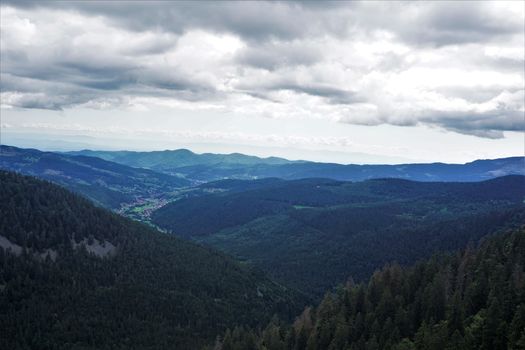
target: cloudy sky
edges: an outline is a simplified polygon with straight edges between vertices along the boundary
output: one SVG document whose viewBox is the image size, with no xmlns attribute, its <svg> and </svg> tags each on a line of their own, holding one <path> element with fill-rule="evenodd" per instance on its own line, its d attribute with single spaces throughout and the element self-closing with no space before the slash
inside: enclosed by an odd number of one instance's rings
<svg viewBox="0 0 525 350">
<path fill-rule="evenodd" d="M 520 155 L 524 153 L 525 43 L 525 1 L 410 2 L 200 2 L 78 1 L 40 2 L 1 1 L 1 109 L 2 143 L 53 149 L 92 148 L 103 149 L 171 149 L 184 147 L 200 152 L 238 152 L 347 163 L 421 161 L 465 162 L 475 159 Z"/>
</svg>

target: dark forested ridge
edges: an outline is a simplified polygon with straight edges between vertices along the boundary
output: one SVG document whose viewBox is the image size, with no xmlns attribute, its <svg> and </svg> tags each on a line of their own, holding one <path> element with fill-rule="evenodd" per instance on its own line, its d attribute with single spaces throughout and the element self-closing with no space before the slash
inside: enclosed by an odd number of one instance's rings
<svg viewBox="0 0 525 350">
<path fill-rule="evenodd" d="M 238 324 L 257 324 L 269 319 L 275 313 L 289 318 L 304 306 L 306 300 L 298 294 L 274 283 L 258 272 L 214 251 L 153 230 L 143 225 L 96 207 L 88 201 L 53 184 L 13 173 L 0 171 L 0 348 L 9 349 L 194 349 L 214 338 L 218 332 Z"/>
<path fill-rule="evenodd" d="M 156 224 L 177 234 L 211 245 L 262 268 L 281 282 L 320 297 L 328 289 L 352 276 L 357 282 L 367 279 L 374 270 L 391 261 L 397 261 L 404 265 L 432 255 L 436 251 L 456 250 L 497 230 L 525 223 L 525 177 L 515 175 L 474 183 L 458 183 L 416 182 L 398 179 L 381 179 L 353 183 L 322 179 L 308 179 L 289 181 L 274 179 L 251 181 L 229 180 L 201 185 L 202 194 L 174 202 L 154 212 L 152 218 Z"/>
<path fill-rule="evenodd" d="M 214 349 L 229 350 L 374 350 L 378 349 L 411 350 L 419 349 L 432 350 L 510 350 L 525 349 L 525 229 L 511 233 L 502 234 L 485 241 L 478 250 L 469 248 L 455 255 L 437 257 L 409 268 L 403 268 L 397 265 L 390 265 L 375 273 L 368 283 L 356 285 L 350 282 L 333 293 L 328 293 L 317 307 L 305 309 L 291 326 L 273 319 L 262 331 L 240 327 L 227 331 Z"/>
<path fill-rule="evenodd" d="M 117 209 L 124 203 L 133 202 L 139 198 L 149 197 L 167 193 L 181 187 L 189 185 L 189 181 L 181 178 L 159 173 L 146 169 L 135 168 L 94 157 L 65 155 L 51 152 L 43 152 L 32 149 L 24 149 L 2 145 L 0 149 L 0 169 L 14 171 L 52 181 L 83 195 L 100 205 L 109 208 Z"/>
<path fill-rule="evenodd" d="M 235 153 L 231 154 L 197 154 L 185 149 L 175 150 L 144 152 L 116 151 L 94 151 L 86 150 L 69 153 L 76 155 L 86 155 L 100 158 L 134 167 L 142 167 L 169 174 L 176 174 L 195 181 L 206 182 L 228 178 L 237 179 L 249 179 L 275 177 L 286 179 L 317 178 L 326 178 L 345 181 L 360 181 L 375 178 L 401 178 L 419 181 L 451 181 L 460 182 L 485 180 L 506 175 L 517 174 L 525 175 L 524 157 L 514 157 L 486 160 L 478 160 L 464 164 L 429 163 L 423 164 L 369 165 L 322 163 L 307 161 L 290 161 L 277 157 L 262 158 Z"/>
</svg>

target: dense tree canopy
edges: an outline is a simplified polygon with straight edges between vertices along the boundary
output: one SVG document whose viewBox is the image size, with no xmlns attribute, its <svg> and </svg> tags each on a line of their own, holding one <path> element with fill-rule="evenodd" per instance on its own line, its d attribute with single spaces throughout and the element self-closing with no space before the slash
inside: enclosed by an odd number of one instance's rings
<svg viewBox="0 0 525 350">
<path fill-rule="evenodd" d="M 366 284 L 355 284 L 351 281 L 333 293 L 328 293 L 317 307 L 305 309 L 291 326 L 273 319 L 264 329 L 256 330 L 240 327 L 227 331 L 217 343 L 217 348 L 224 350 L 251 350 L 255 349 L 276 350 L 318 350 L 391 349 L 400 350 L 423 349 L 433 350 L 452 349 L 481 349 L 492 350 L 525 349 L 525 229 L 488 239 L 477 251 L 470 247 L 458 254 L 447 256 L 438 256 L 409 268 L 403 268 L 398 265 L 389 265 L 376 272 Z"/>
<path fill-rule="evenodd" d="M 291 317 L 307 303 L 302 296 L 270 281 L 261 273 L 240 264 L 220 253 L 157 231 L 94 206 L 88 201 L 53 184 L 7 172 L 0 172 L 0 262 L 0 347 L 8 349 L 162 349 L 170 348 L 191 349 L 211 340 L 227 327 L 244 324 L 253 325 L 268 321 L 276 312 L 283 317 Z M 101 257 L 89 250 L 98 244 L 115 246 L 115 252 L 112 256 Z M 6 241 L 13 247 L 6 249 Z"/>
<path fill-rule="evenodd" d="M 430 257 L 435 251 L 450 251 L 460 249 L 490 233 L 525 223 L 525 176 L 508 176 L 478 183 L 430 183 L 393 179 L 384 179 L 353 183 L 322 179 L 236 181 L 231 180 L 202 185 L 202 194 L 173 202 L 154 212 L 152 217 L 154 223 L 177 234 L 220 249 L 262 269 L 276 280 L 319 298 L 329 289 L 351 277 L 358 282 L 368 279 L 373 272 L 388 262 L 396 261 L 403 265 L 413 264 L 417 260 Z"/>
</svg>

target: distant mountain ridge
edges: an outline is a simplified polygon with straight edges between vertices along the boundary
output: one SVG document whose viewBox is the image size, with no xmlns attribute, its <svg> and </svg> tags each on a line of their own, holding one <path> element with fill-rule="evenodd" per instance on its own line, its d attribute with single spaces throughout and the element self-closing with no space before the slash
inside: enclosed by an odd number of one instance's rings
<svg viewBox="0 0 525 350">
<path fill-rule="evenodd" d="M 134 168 L 123 164 L 107 161 L 100 158 L 81 155 L 76 156 L 50 152 L 44 152 L 34 149 L 23 149 L 15 147 L 2 145 L 0 149 L 0 169 L 15 171 L 26 175 L 30 175 L 58 183 L 75 192 L 80 193 L 102 206 L 115 209 L 119 208 L 121 204 L 132 202 L 141 197 L 146 197 L 175 190 L 190 184 L 188 180 L 142 168 Z"/>
<path fill-rule="evenodd" d="M 65 154 L 78 155 L 86 155 L 96 157 L 115 162 L 137 167 L 143 167 L 159 169 L 165 168 L 182 167 L 206 164 L 234 164 L 243 165 L 266 164 L 273 165 L 293 163 L 297 161 L 291 161 L 283 158 L 275 157 L 271 157 L 263 158 L 239 153 L 223 154 L 206 153 L 198 154 L 186 149 L 179 149 L 175 150 L 153 151 L 148 152 L 128 151 L 98 151 L 86 150 L 67 152 Z"/>
<path fill-rule="evenodd" d="M 213 154 L 209 153 L 197 154 L 184 149 L 170 151 L 137 152 L 125 151 L 95 151 L 85 150 L 66 153 L 74 155 L 86 155 L 98 157 L 111 161 L 135 167 L 142 167 L 169 174 L 175 174 L 197 182 L 206 182 L 229 178 L 234 179 L 254 179 L 270 177 L 275 177 L 285 179 L 318 178 L 326 178 L 345 181 L 359 181 L 376 178 L 401 178 L 419 181 L 441 181 L 462 182 L 481 181 L 506 175 L 518 174 L 525 175 L 525 157 L 513 157 L 475 161 L 463 164 L 431 163 L 422 163 L 390 165 L 367 165 L 327 163 L 322 163 L 307 161 L 291 161 L 277 157 L 263 158 L 238 154 Z"/>
<path fill-rule="evenodd" d="M 184 197 L 190 187 L 227 179 L 232 181 L 245 180 L 259 180 L 247 186 L 260 186 L 262 178 L 271 181 L 322 178 L 340 181 L 361 181 L 379 178 L 394 178 L 428 182 L 477 182 L 507 175 L 525 175 L 525 157 L 513 157 L 490 160 L 479 160 L 464 164 L 433 163 L 429 164 L 373 165 L 349 165 L 288 160 L 274 157 L 262 158 L 235 153 L 231 154 L 197 154 L 185 149 L 170 151 L 140 152 L 122 151 L 91 151 L 87 150 L 65 153 L 45 152 L 34 149 L 25 149 L 3 145 L 0 148 L 0 169 L 14 171 L 52 181 L 84 195 L 99 205 L 119 211 L 130 217 L 147 221 L 151 212 L 169 202 Z M 240 185 L 241 189 L 247 184 L 231 182 L 232 186 Z"/>
</svg>

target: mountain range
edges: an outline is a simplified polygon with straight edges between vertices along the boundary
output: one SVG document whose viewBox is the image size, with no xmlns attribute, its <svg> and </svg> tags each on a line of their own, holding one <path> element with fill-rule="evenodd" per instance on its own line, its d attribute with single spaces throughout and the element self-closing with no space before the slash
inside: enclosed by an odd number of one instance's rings
<svg viewBox="0 0 525 350">
<path fill-rule="evenodd" d="M 129 217 L 143 221 L 150 221 L 151 213 L 168 203 L 194 194 L 205 188 L 198 189 L 198 185 L 225 179 L 265 179 L 276 178 L 288 180 L 310 178 L 323 178 L 344 181 L 361 181 L 377 178 L 401 178 L 419 181 L 457 181 L 466 182 L 480 181 L 511 174 L 525 174 L 524 157 L 514 157 L 491 160 L 480 160 L 465 164 L 445 164 L 439 163 L 425 164 L 385 165 L 348 165 L 299 161 L 292 161 L 275 157 L 263 158 L 238 154 L 197 154 L 185 149 L 169 151 L 139 152 L 123 151 L 92 151 L 86 150 L 66 153 L 44 152 L 34 149 L 25 149 L 3 145 L 0 149 L 0 169 L 15 171 L 52 181 L 85 196 L 101 206 L 115 210 Z"/>
<path fill-rule="evenodd" d="M 23 149 L 2 145 L 0 149 L 0 169 L 8 170 L 34 176 L 57 183 L 75 192 L 82 194 L 99 205 L 117 210 L 123 203 L 131 203 L 141 199 L 164 195 L 191 184 L 188 180 L 142 168 L 135 168 L 95 157 L 83 156 L 72 156 L 64 154 L 49 152 L 44 152 L 34 149 Z"/>
<path fill-rule="evenodd" d="M 92 151 L 88 150 L 66 153 L 73 155 L 93 156 L 129 166 L 146 168 L 171 175 L 177 175 L 195 182 L 206 182 L 228 178 L 239 179 L 254 179 L 272 177 L 287 179 L 316 178 L 326 178 L 345 181 L 359 181 L 376 178 L 401 178 L 419 181 L 480 181 L 506 175 L 519 174 L 525 174 L 525 157 L 513 157 L 490 160 L 478 160 L 464 164 L 429 163 L 425 164 L 371 165 L 324 163 L 305 161 L 290 161 L 280 158 L 260 158 L 236 153 L 227 155 L 219 154 L 196 154 L 186 149 L 175 150 L 144 152 L 116 151 Z"/>
<path fill-rule="evenodd" d="M 461 164 L 349 165 L 319 163 L 240 155 L 195 154 L 187 150 L 152 152 L 120 152 L 86 151 L 59 153 L 0 146 L 0 179 L 0 344 L 11 349 L 219 349 L 223 350 L 412 349 L 520 349 L 525 343 L 525 322 L 523 232 L 525 221 L 525 183 L 523 156 Z"/>
</svg>

